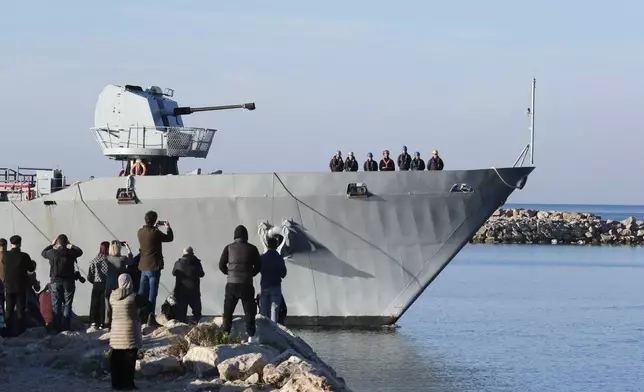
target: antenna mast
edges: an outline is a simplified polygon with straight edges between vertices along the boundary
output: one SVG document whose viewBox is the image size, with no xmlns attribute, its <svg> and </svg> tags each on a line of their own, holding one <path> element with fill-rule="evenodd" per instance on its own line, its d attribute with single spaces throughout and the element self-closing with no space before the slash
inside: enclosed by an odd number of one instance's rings
<svg viewBox="0 0 644 392">
<path fill-rule="evenodd" d="M 530 165 L 534 167 L 534 123 L 535 101 L 536 78 L 533 77 L 532 85 L 531 102 L 531 107 L 529 111 L 530 121 Z"/>
</svg>

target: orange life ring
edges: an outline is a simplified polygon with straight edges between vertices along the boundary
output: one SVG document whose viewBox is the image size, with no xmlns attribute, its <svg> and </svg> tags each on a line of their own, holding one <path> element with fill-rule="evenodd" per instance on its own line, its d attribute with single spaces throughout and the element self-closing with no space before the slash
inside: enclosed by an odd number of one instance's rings
<svg viewBox="0 0 644 392">
<path fill-rule="evenodd" d="M 122 169 L 118 172 L 118 176 L 120 177 L 124 175 L 125 171 L 126 170 Z"/>
<path fill-rule="evenodd" d="M 132 176 L 136 175 L 145 176 L 147 170 L 146 165 L 142 162 L 137 162 L 132 165 L 132 166 L 130 170 L 130 175 Z"/>
</svg>

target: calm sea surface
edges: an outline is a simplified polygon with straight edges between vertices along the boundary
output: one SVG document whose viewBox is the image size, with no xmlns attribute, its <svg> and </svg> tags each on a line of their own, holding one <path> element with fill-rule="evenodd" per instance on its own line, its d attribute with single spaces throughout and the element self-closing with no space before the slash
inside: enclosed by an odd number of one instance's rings
<svg viewBox="0 0 644 392">
<path fill-rule="evenodd" d="M 644 248 L 547 245 L 467 245 L 402 318 L 396 331 L 297 331 L 346 379 L 353 391 L 567 391 L 643 391 L 644 384 Z M 525 206 L 532 208 L 569 210 L 599 213 L 605 218 L 623 219 L 630 214 L 644 220 L 644 206 Z"/>
</svg>

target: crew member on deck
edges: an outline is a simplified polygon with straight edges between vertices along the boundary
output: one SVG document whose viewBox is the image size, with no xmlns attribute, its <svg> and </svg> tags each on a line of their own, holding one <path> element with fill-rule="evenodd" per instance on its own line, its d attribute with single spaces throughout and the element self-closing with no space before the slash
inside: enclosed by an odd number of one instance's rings
<svg viewBox="0 0 644 392">
<path fill-rule="evenodd" d="M 435 148 L 432 152 L 432 158 L 429 159 L 427 163 L 427 170 L 443 170 L 444 164 L 441 158 L 439 157 L 438 152 Z"/>
<path fill-rule="evenodd" d="M 358 171 L 358 165 L 356 160 L 355 159 L 353 152 L 349 152 L 349 153 L 344 164 L 344 170 L 347 171 L 354 171 L 352 172 Z"/>
<path fill-rule="evenodd" d="M 332 158 L 329 165 L 331 172 L 342 172 L 344 169 L 344 163 L 341 155 L 341 151 L 339 149 L 334 156 Z"/>
<path fill-rule="evenodd" d="M 398 162 L 399 170 L 402 171 L 406 171 L 410 170 L 412 158 L 411 157 L 407 152 L 407 148 L 406 146 L 402 146 L 402 151 L 398 158 Z"/>
<path fill-rule="evenodd" d="M 395 171 L 395 164 L 393 160 L 389 157 L 389 150 L 384 150 L 383 153 L 383 157 L 380 161 L 379 168 L 380 171 Z"/>
<path fill-rule="evenodd" d="M 367 155 L 367 159 L 364 163 L 363 168 L 364 171 L 378 171 L 378 166 L 377 161 L 373 160 L 373 156 L 371 152 L 370 151 Z"/>
<path fill-rule="evenodd" d="M 415 155 L 411 163 L 411 170 L 414 171 L 421 171 L 425 170 L 425 164 L 424 160 L 420 157 L 420 154 L 417 150 L 414 155 Z"/>
</svg>

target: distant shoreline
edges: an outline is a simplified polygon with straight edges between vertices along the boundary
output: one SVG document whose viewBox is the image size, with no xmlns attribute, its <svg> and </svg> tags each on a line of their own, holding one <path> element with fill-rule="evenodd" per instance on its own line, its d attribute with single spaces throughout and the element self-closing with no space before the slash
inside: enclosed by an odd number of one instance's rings
<svg viewBox="0 0 644 392">
<path fill-rule="evenodd" d="M 603 220 L 600 216 L 585 212 L 543 211 L 530 209 L 514 208 L 514 209 L 498 209 L 468 242 L 480 244 L 560 244 L 583 245 L 644 245 L 644 221 L 631 217 L 621 221 L 617 221 L 609 219 Z"/>
</svg>

